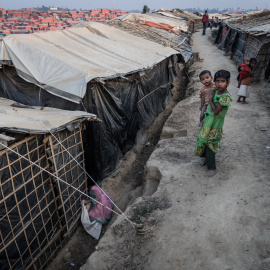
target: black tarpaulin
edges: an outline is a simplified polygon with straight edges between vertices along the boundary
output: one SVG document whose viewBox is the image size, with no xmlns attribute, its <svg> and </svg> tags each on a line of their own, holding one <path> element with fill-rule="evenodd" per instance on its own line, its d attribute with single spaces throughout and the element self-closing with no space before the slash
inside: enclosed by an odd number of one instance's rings
<svg viewBox="0 0 270 270">
<path fill-rule="evenodd" d="M 49 175 L 45 172 L 41 172 L 38 167 L 30 165 L 25 159 L 19 159 L 17 154 L 10 151 L 6 154 L 0 154 L 0 172 L 1 186 L 0 199 L 1 203 L 0 208 L 1 235 L 0 248 L 0 270 L 26 268 L 32 261 L 31 257 L 36 257 L 45 247 L 49 245 L 51 239 L 60 232 L 60 225 L 55 207 L 53 192 L 51 188 Z M 25 156 L 32 161 L 37 163 L 42 167 L 46 168 L 47 164 L 43 142 L 44 136 L 40 135 L 24 142 L 15 148 L 15 151 Z"/>
<path fill-rule="evenodd" d="M 45 269 L 61 247 L 64 234 L 70 234 L 81 215 L 81 201 L 86 197 L 82 194 L 87 192 L 87 180 L 84 169 L 84 155 L 82 139 L 82 124 L 72 131 L 66 129 L 54 134 L 57 140 L 52 135 L 44 134 L 29 136 L 9 146 L 13 151 L 8 149 L 0 151 L 0 221 L 1 227 L 0 236 L 0 269 Z M 62 181 L 58 180 L 51 175 L 56 174 Z M 62 145 L 68 150 L 66 152 Z M 68 183 L 71 187 L 61 181 Z M 76 159 L 74 161 L 71 155 Z M 34 163 L 42 168 L 37 167 Z"/>
<path fill-rule="evenodd" d="M 183 58 L 180 54 L 171 56 L 157 64 L 150 69 L 142 71 L 126 76 L 126 78 L 117 78 L 100 82 L 96 81 L 88 82 L 86 94 L 83 99 L 83 104 L 77 104 L 53 95 L 31 83 L 26 82 L 17 75 L 16 70 L 12 67 L 4 67 L 0 72 L 0 96 L 8 98 L 27 105 L 34 105 L 58 108 L 68 110 L 86 110 L 97 115 L 97 117 L 103 121 L 102 123 L 88 123 L 84 135 L 86 166 L 89 173 L 94 174 L 101 179 L 111 174 L 116 168 L 124 154 L 133 147 L 136 142 L 145 132 L 159 113 L 163 111 L 170 96 L 170 89 L 176 75 L 180 62 L 184 62 Z"/>
</svg>

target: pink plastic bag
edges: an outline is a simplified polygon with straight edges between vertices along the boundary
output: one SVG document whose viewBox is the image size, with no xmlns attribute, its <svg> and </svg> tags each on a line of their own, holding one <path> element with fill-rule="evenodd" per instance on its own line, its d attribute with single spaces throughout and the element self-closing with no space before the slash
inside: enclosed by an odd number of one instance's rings
<svg viewBox="0 0 270 270">
<path fill-rule="evenodd" d="M 112 213 L 111 209 L 113 208 L 113 204 L 105 195 L 100 189 L 98 186 L 93 186 L 90 191 L 90 196 L 104 205 L 109 208 L 110 209 L 108 209 L 92 200 L 92 204 L 88 212 L 91 221 L 95 220 L 103 224 L 106 224 L 111 219 Z M 112 197 L 107 194 L 107 195 L 112 201 Z"/>
</svg>

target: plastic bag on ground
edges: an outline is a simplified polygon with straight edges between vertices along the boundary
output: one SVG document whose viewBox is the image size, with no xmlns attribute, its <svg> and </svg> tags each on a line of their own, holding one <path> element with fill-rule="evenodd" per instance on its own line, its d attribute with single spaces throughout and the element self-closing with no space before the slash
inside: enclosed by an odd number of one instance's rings
<svg viewBox="0 0 270 270">
<path fill-rule="evenodd" d="M 102 228 L 102 224 L 98 222 L 95 220 L 91 222 L 88 214 L 88 210 L 84 203 L 85 202 L 83 199 L 82 203 L 82 207 L 81 220 L 83 226 L 87 233 L 93 237 L 98 240 L 100 236 Z"/>
</svg>

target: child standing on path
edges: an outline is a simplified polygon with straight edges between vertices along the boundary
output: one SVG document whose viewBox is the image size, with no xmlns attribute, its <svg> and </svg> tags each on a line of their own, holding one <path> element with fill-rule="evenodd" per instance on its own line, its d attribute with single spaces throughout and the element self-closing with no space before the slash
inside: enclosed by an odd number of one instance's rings
<svg viewBox="0 0 270 270">
<path fill-rule="evenodd" d="M 214 78 L 215 85 L 217 89 L 211 96 L 209 105 L 205 114 L 205 118 L 201 127 L 199 133 L 196 144 L 195 151 L 195 155 L 202 157 L 201 164 L 202 166 L 207 165 L 208 172 L 207 170 L 206 176 L 210 177 L 216 174 L 215 154 L 218 152 L 218 145 L 222 137 L 223 126 L 226 114 L 228 110 L 232 100 L 230 95 L 227 90 L 230 82 L 230 72 L 224 70 L 220 70 L 215 73 Z"/>
<path fill-rule="evenodd" d="M 199 108 L 201 112 L 200 117 L 200 121 L 199 126 L 200 126 L 204 118 L 204 114 L 210 101 L 210 97 L 215 90 L 215 84 L 212 82 L 213 78 L 210 71 L 208 70 L 203 70 L 199 75 L 200 80 L 201 82 L 204 86 L 201 88 L 200 93 L 201 100 L 201 104 L 200 108 Z"/>
<path fill-rule="evenodd" d="M 255 67 L 257 61 L 255 58 L 251 58 L 250 61 L 250 65 L 249 63 L 247 74 L 249 74 L 250 75 L 242 79 L 241 78 L 241 72 L 240 75 L 241 84 L 240 82 L 240 88 L 238 92 L 238 97 L 239 95 L 237 102 L 240 102 L 242 97 L 243 99 L 242 104 L 249 104 L 246 102 L 246 98 L 248 98 L 250 94 L 251 76 L 252 69 Z M 242 71 L 245 72 L 245 71 L 246 70 Z"/>
<path fill-rule="evenodd" d="M 244 64 L 239 65 L 238 68 L 239 74 L 237 78 L 238 80 L 238 87 L 236 88 L 240 88 L 241 83 L 241 79 L 244 79 L 250 76 L 251 71 L 249 66 L 250 62 L 250 59 L 248 58 L 244 58 L 243 63 Z"/>
</svg>

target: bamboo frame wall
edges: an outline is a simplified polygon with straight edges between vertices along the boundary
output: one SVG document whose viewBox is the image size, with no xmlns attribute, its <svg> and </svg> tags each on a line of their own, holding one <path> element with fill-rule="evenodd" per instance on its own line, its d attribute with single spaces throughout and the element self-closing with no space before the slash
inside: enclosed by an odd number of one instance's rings
<svg viewBox="0 0 270 270">
<path fill-rule="evenodd" d="M 255 81 L 259 81 L 262 79 L 270 80 L 267 78 L 265 72 L 268 67 L 270 63 L 270 41 L 269 39 L 269 43 L 262 45 L 256 57 L 257 61 L 257 63 L 254 72 L 256 76 L 254 76 L 253 80 Z"/>
<path fill-rule="evenodd" d="M 49 136 L 47 140 L 51 150 L 47 151 L 48 158 L 52 164 L 51 171 L 53 171 L 57 176 L 81 191 L 85 192 L 87 187 L 86 184 L 86 175 L 83 169 L 85 168 L 83 147 L 82 140 L 82 132 L 81 127 L 73 132 L 66 130 L 55 134 L 56 140 L 53 136 Z M 82 195 L 77 191 L 58 181 L 54 182 L 54 185 L 56 192 L 56 198 L 58 207 L 59 215 L 63 225 L 63 230 L 68 233 L 74 226 L 81 214 L 81 199 Z M 75 162 L 70 155 L 69 156 L 64 148 L 65 147 L 68 151 L 82 167 L 82 168 Z"/>
<path fill-rule="evenodd" d="M 60 184 L 48 174 L 22 158 L 8 150 L 2 150 L 0 154 L 0 245 L 0 255 L 1 269 L 45 269 L 61 247 L 64 234 L 69 233 L 80 217 L 80 205 L 82 194 L 76 192 L 70 188 L 66 188 L 65 184 Z M 77 164 L 62 148 L 51 135 L 41 135 L 35 135 L 27 138 L 11 146 L 13 150 L 47 170 L 51 172 L 55 172 L 62 179 L 78 188 L 85 193 L 86 189 L 86 176 L 83 170 Z M 84 161 L 82 139 L 82 128 L 80 127 L 71 132 L 65 130 L 56 134 L 59 141 L 65 145 L 65 146 L 84 168 Z"/>
</svg>

